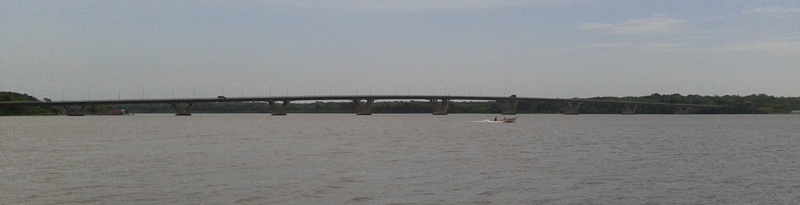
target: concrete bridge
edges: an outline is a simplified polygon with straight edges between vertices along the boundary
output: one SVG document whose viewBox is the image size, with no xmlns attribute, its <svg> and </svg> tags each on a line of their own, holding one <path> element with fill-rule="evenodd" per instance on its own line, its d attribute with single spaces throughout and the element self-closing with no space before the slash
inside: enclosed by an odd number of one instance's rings
<svg viewBox="0 0 800 205">
<path fill-rule="evenodd" d="M 432 115 L 446 115 L 450 101 L 456 100 L 473 101 L 494 101 L 501 104 L 501 115 L 515 115 L 518 101 L 544 101 L 565 103 L 564 114 L 571 115 L 578 114 L 581 103 L 620 105 L 623 110 L 623 114 L 635 114 L 637 106 L 665 106 L 675 108 L 677 113 L 685 113 L 691 108 L 720 108 L 725 107 L 716 105 L 638 102 L 599 100 L 573 98 L 569 99 L 561 98 L 538 98 L 510 96 L 479 96 L 435 95 L 338 95 L 318 96 L 274 96 L 266 97 L 229 97 L 219 96 L 215 98 L 191 98 L 169 99 L 135 99 L 101 100 L 59 101 L 24 101 L 0 102 L 0 107 L 33 106 L 62 108 L 64 113 L 69 116 L 83 116 L 86 106 L 130 104 L 169 104 L 174 107 L 177 116 L 190 116 L 194 105 L 200 103 L 227 102 L 267 102 L 271 108 L 273 115 L 287 115 L 287 109 L 292 101 L 352 101 L 355 105 L 357 115 L 372 115 L 372 104 L 378 100 L 417 100 L 430 101 L 433 111 Z"/>
</svg>

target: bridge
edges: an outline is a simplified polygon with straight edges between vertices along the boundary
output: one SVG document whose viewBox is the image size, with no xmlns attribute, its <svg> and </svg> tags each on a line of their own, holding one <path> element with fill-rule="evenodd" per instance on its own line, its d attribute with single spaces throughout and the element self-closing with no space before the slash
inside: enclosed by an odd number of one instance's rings
<svg viewBox="0 0 800 205">
<path fill-rule="evenodd" d="M 717 105 L 639 102 L 600 100 L 573 98 L 541 98 L 509 96 L 485 96 L 431 95 L 334 95 L 320 96 L 315 95 L 311 96 L 287 96 L 253 97 L 229 97 L 219 96 L 215 98 L 188 98 L 166 99 L 134 99 L 100 100 L 52 101 L 22 101 L 0 102 L 0 107 L 37 106 L 42 107 L 57 107 L 62 108 L 64 113 L 69 116 L 83 116 L 86 106 L 133 104 L 169 104 L 173 106 L 177 116 L 190 116 L 194 105 L 200 103 L 229 102 L 265 102 L 269 104 L 273 115 L 287 115 L 287 109 L 292 101 L 352 101 L 355 105 L 357 115 L 372 115 L 372 104 L 378 100 L 417 100 L 430 101 L 434 115 L 446 115 L 450 101 L 456 100 L 473 101 L 494 101 L 501 104 L 501 115 L 515 115 L 518 102 L 523 101 L 532 101 L 559 102 L 565 104 L 564 114 L 571 115 L 576 115 L 582 103 L 620 105 L 624 114 L 635 114 L 637 106 L 664 106 L 676 108 L 676 113 L 686 113 L 689 108 L 708 108 L 715 109 L 725 107 Z"/>
</svg>

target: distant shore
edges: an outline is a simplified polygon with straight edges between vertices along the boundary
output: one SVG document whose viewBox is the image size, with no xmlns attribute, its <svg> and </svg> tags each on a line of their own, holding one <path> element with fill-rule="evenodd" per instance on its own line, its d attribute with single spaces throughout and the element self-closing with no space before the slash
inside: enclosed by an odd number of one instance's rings
<svg viewBox="0 0 800 205">
<path fill-rule="evenodd" d="M 631 97 L 594 97 L 585 99 L 642 102 L 648 102 L 678 104 L 694 104 L 721 105 L 726 107 L 721 109 L 689 109 L 686 114 L 800 114 L 800 97 L 776 97 L 763 94 L 757 94 L 745 96 L 730 95 L 720 96 L 683 95 L 677 94 L 663 95 L 656 93 L 647 96 Z M 167 104 L 134 104 L 130 105 L 96 106 L 86 107 L 85 115 L 118 115 L 122 112 L 131 113 L 175 113 L 174 107 Z M 192 113 L 270 113 L 270 108 L 264 103 L 251 103 L 231 102 L 229 103 L 206 103 L 196 105 L 193 109 Z M 287 113 L 355 113 L 355 107 L 352 102 L 317 102 L 293 102 L 287 109 Z M 432 113 L 430 102 L 420 101 L 385 101 L 372 104 L 372 113 L 378 114 L 399 113 Z M 453 114 L 459 113 L 496 114 L 501 112 L 499 103 L 493 102 L 450 102 L 448 113 Z M 517 106 L 517 113 L 521 114 L 544 113 L 564 113 L 564 103 L 554 102 L 536 102 L 520 101 Z M 61 112 L 55 108 L 29 107 L 15 107 L 13 108 L 0 108 L 0 115 L 57 115 Z M 579 109 L 579 114 L 618 114 L 622 113 L 620 106 L 585 103 Z M 666 107 L 641 106 L 636 109 L 636 114 L 676 114 L 676 110 Z M 0 101 L 42 101 L 32 96 L 12 92 L 0 92 Z"/>
</svg>

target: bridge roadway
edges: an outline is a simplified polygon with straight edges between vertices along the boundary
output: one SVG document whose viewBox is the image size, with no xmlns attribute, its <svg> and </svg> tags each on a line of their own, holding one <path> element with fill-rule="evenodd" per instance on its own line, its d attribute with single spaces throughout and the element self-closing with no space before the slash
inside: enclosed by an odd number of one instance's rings
<svg viewBox="0 0 800 205">
<path fill-rule="evenodd" d="M 44 107 L 62 107 L 67 115 L 83 115 L 83 110 L 86 106 L 132 104 L 170 104 L 176 109 L 177 115 L 191 115 L 191 108 L 193 104 L 202 103 L 225 102 L 266 102 L 270 104 L 273 115 L 286 115 L 286 109 L 291 101 L 353 101 L 356 105 L 356 115 L 371 115 L 371 104 L 377 100 L 427 100 L 431 102 L 434 109 L 434 115 L 446 115 L 449 102 L 453 100 L 478 101 L 495 101 L 501 103 L 502 115 L 515 115 L 518 101 L 541 101 L 566 103 L 564 114 L 578 114 L 578 110 L 581 103 L 602 104 L 610 104 L 623 106 L 623 114 L 634 114 L 637 106 L 664 106 L 673 107 L 684 113 L 689 108 L 721 108 L 725 106 L 697 104 L 683 104 L 602 100 L 571 98 L 540 98 L 508 96 L 474 96 L 452 95 L 328 95 L 324 96 L 316 95 L 310 96 L 281 96 L 259 97 L 228 97 L 206 98 L 182 98 L 160 99 L 134 99 L 100 100 L 52 101 L 22 101 L 0 102 L 0 107 L 37 106 Z M 77 110 L 70 108 L 70 106 L 80 106 Z"/>
</svg>

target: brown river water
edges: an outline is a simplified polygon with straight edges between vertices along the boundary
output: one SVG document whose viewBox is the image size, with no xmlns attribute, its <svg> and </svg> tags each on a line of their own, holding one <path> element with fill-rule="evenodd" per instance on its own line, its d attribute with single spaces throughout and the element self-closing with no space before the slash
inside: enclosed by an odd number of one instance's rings
<svg viewBox="0 0 800 205">
<path fill-rule="evenodd" d="M 92 116 L 0 117 L 0 204 L 796 204 L 800 203 L 800 115 L 518 115 L 517 124 L 479 122 L 497 115 L 450 114 L 446 116 L 420 115 L 382 115 L 364 116 L 331 114 L 275 116 L 256 114 L 234 115 L 196 115 L 187 118 L 168 115 Z"/>
</svg>

